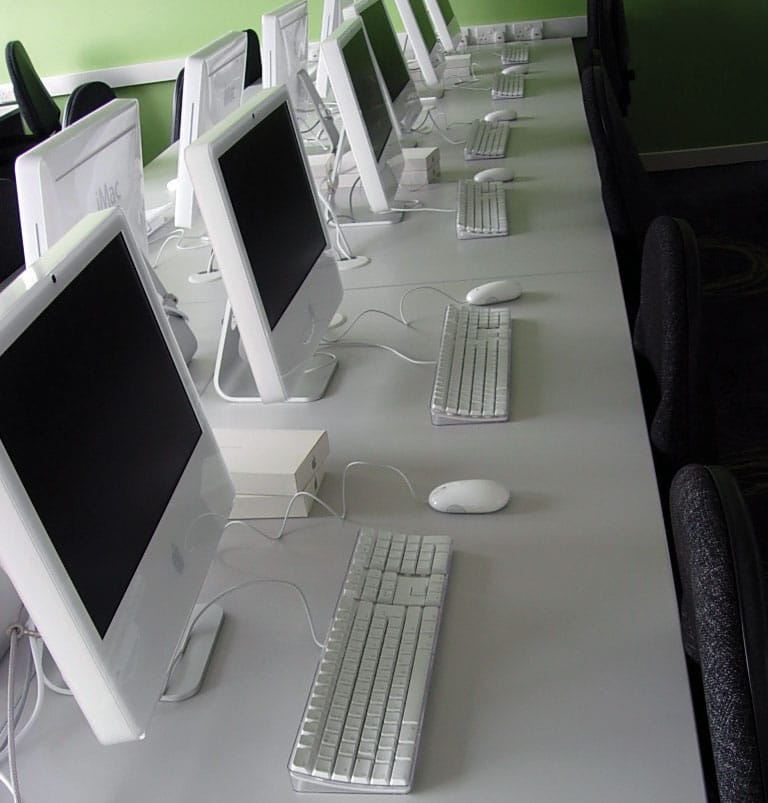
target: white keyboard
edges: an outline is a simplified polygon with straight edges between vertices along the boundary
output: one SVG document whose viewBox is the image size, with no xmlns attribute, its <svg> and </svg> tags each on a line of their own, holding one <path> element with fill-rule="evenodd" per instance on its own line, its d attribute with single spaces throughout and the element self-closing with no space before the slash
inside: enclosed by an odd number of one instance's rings
<svg viewBox="0 0 768 803">
<path fill-rule="evenodd" d="M 508 225 L 506 205 L 506 193 L 503 182 L 477 182 L 472 179 L 458 181 L 456 228 L 458 239 L 465 239 L 502 236 L 508 235 Z"/>
<path fill-rule="evenodd" d="M 522 74 L 518 73 L 514 73 L 507 75 L 498 72 L 494 77 L 491 89 L 491 95 L 492 99 L 517 99 L 524 97 L 524 86 L 525 80 Z"/>
<path fill-rule="evenodd" d="M 451 555 L 450 537 L 409 535 L 362 528 L 358 536 L 289 763 L 293 787 L 298 791 L 333 792 L 408 792 L 412 784 Z"/>
<path fill-rule="evenodd" d="M 480 307 L 447 305 L 430 406 L 431 419 L 434 425 L 501 422 L 509 419 L 509 374 L 511 343 L 511 322 L 509 310 Z"/>
<path fill-rule="evenodd" d="M 506 148 L 509 136 L 510 128 L 508 124 L 502 121 L 488 121 L 477 119 L 472 122 L 464 149 L 464 158 L 468 161 L 480 159 L 501 158 L 506 155 Z"/>
<path fill-rule="evenodd" d="M 501 53 L 501 61 L 504 66 L 519 64 L 525 64 L 529 63 L 529 49 L 527 44 L 520 42 L 514 42 L 503 45 Z"/>
</svg>

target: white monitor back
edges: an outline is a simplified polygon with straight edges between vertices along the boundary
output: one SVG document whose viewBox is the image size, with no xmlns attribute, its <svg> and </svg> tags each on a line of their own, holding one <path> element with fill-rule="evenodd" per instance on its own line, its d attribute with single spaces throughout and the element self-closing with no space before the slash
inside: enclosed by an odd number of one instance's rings
<svg viewBox="0 0 768 803">
<path fill-rule="evenodd" d="M 262 80 L 264 89 L 284 84 L 287 88 L 296 112 L 308 111 L 310 102 L 303 85 L 297 78 L 298 70 L 308 68 L 308 29 L 309 21 L 307 0 L 294 0 L 262 16 L 262 40 L 261 47 L 263 71 Z"/>
<path fill-rule="evenodd" d="M 395 4 L 400 15 L 424 81 L 427 87 L 440 89 L 444 64 L 442 51 L 438 44 L 436 35 L 423 0 L 395 0 Z"/>
<path fill-rule="evenodd" d="M 247 47 L 247 37 L 245 33 L 232 31 L 224 35 L 187 57 L 185 61 L 178 155 L 178 164 L 175 206 L 175 226 L 191 229 L 197 221 L 197 211 L 192 184 L 184 157 L 185 150 L 192 142 L 240 105 L 243 92 Z"/>
<path fill-rule="evenodd" d="M 321 52 L 325 60 L 344 127 L 360 176 L 362 186 L 371 210 L 375 213 L 386 213 L 391 209 L 398 184 L 398 177 L 390 164 L 402 156 L 397 136 L 390 102 L 380 71 L 371 51 L 362 21 L 358 16 L 344 22 L 330 38 L 321 43 Z"/>
<path fill-rule="evenodd" d="M 0 377 L 7 391 L 0 400 L 0 563 L 9 576 L 97 738 L 104 744 L 141 738 L 164 687 L 168 671 L 227 520 L 234 491 L 191 380 L 155 294 L 149 271 L 120 210 L 112 209 L 85 217 L 43 256 L 37 266 L 38 279 L 0 317 Z"/>
<path fill-rule="evenodd" d="M 341 23 L 343 19 L 343 12 L 344 0 L 323 0 L 323 7 L 322 11 L 320 41 L 327 39 Z M 324 100 L 328 94 L 329 87 L 327 70 L 324 61 L 320 56 L 318 63 L 315 82 L 318 93 Z"/>
<path fill-rule="evenodd" d="M 455 51 L 461 36 L 461 30 L 457 19 L 449 0 L 424 0 L 433 24 L 436 33 L 445 52 L 450 53 Z"/>
<path fill-rule="evenodd" d="M 337 266 L 329 252 L 323 214 L 285 86 L 262 91 L 188 148 L 187 160 L 203 216 L 215 252 L 246 358 L 261 401 L 309 400 L 293 392 L 301 380 L 305 363 L 311 358 L 342 298 L 342 288 Z M 238 393 L 230 393 L 217 383 L 218 392 L 233 401 L 251 399 Z M 222 341 L 229 334 L 225 324 Z"/>
<path fill-rule="evenodd" d="M 148 253 L 143 185 L 143 171 L 138 102 L 132 99 L 117 99 L 92 112 L 20 156 L 15 167 L 25 262 L 29 267 L 38 259 L 74 225 L 88 213 L 117 205 L 123 210 L 135 240 L 144 255 Z"/>
</svg>

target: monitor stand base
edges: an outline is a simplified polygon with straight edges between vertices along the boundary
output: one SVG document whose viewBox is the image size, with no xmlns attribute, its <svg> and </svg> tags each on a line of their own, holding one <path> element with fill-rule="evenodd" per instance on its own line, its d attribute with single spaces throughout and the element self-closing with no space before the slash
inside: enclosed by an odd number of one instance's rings
<svg viewBox="0 0 768 803">
<path fill-rule="evenodd" d="M 214 370 L 213 383 L 218 394 L 225 400 L 237 403 L 262 402 L 257 386 L 247 361 L 240 350 L 240 338 L 229 303 L 227 301 Z M 313 357 L 305 364 L 304 372 L 298 373 L 290 388 L 290 395 L 283 402 L 305 402 L 314 401 L 323 397 L 337 365 L 337 361 L 325 353 Z"/>
<path fill-rule="evenodd" d="M 159 698 L 163 702 L 179 702 L 194 696 L 200 689 L 224 616 L 222 608 L 217 605 L 210 605 L 194 624 L 184 640 L 181 653 L 168 681 L 164 694 Z M 202 606 L 196 604 L 191 619 L 197 615 Z"/>
</svg>

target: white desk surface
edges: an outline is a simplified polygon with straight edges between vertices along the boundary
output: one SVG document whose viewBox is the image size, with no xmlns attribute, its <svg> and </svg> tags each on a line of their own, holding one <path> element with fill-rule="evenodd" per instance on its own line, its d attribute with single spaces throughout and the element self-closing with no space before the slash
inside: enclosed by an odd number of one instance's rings
<svg viewBox="0 0 768 803">
<path fill-rule="evenodd" d="M 580 163 L 562 173 L 567 190 L 535 229 L 495 243 L 457 243 L 452 227 L 446 228 L 425 238 L 407 239 L 408 220 L 387 243 L 377 242 L 378 264 L 369 273 L 372 286 L 347 290 L 342 308 L 350 317 L 369 306 L 395 312 L 406 286 L 430 279 L 455 296 L 466 292 L 480 275 L 520 274 L 526 291 L 514 306 L 511 422 L 503 424 L 432 428 L 426 407 L 434 368 L 407 364 L 381 350 L 338 347 L 341 365 L 325 399 L 308 405 L 230 405 L 206 388 L 204 403 L 214 426 L 326 428 L 332 449 L 320 495 L 338 510 L 341 472 L 352 459 L 395 464 L 412 479 L 421 501 L 414 502 L 395 474 L 364 467 L 352 473 L 348 482 L 349 516 L 344 524 L 318 508 L 309 520 L 293 521 L 279 543 L 234 526 L 226 532 L 202 597 L 254 577 L 288 579 L 305 591 L 318 629 L 323 633 L 336 600 L 358 524 L 454 537 L 455 553 L 412 800 L 432 801 L 610 802 L 703 801 L 704 795 L 667 550 L 618 279 L 602 212 L 591 208 L 599 199 L 596 175 Z M 293 590 L 258 584 L 225 599 L 226 623 L 201 694 L 181 705 L 160 705 L 144 742 L 106 748 L 99 747 L 72 700 L 49 697 L 33 739 L 23 745 L 18 760 L 25 800 L 191 803 L 217 801 L 294 801 L 303 798 L 292 791 L 286 765 L 318 657 Z M 424 359 L 434 358 L 445 298 L 419 291 L 407 301 L 411 330 L 377 316 L 366 316 L 349 338 L 385 342 Z M 435 514 L 422 500 L 438 482 L 471 476 L 489 476 L 510 485 L 513 500 L 506 510 L 486 517 Z M 180 297 L 201 337 L 201 354 L 191 366 L 202 383 L 211 358 L 224 292 L 220 285 L 190 286 L 183 280 L 191 265 L 175 254 L 162 262 L 161 276 Z M 583 116 L 549 138 L 542 132 L 535 163 L 547 165 L 547 140 L 554 151 L 584 137 Z M 568 256 L 568 264 L 534 261 L 511 267 L 519 238 L 531 241 L 526 253 Z M 570 44 L 544 42 L 536 50 L 568 73 Z M 578 87 L 569 76 L 551 80 L 559 114 Z M 461 261 L 461 276 L 438 275 L 437 265 L 426 258 L 439 244 L 450 267 Z M 361 272 L 343 275 L 348 288 L 367 282 Z M 473 260 L 475 250 L 492 255 L 493 268 Z M 529 201 L 535 206 L 537 181 L 531 168 Z M 406 253 L 414 260 L 411 274 L 401 266 Z"/>
</svg>

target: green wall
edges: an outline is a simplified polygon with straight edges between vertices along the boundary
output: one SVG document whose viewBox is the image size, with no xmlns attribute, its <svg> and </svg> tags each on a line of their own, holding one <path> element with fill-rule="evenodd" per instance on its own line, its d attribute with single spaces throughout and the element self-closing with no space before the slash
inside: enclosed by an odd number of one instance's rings
<svg viewBox="0 0 768 803">
<path fill-rule="evenodd" d="M 764 43 L 768 22 L 767 0 L 741 0 L 737 5 L 716 0 L 624 0 L 636 75 L 630 121 L 640 150 L 649 151 L 768 141 L 768 117 L 761 79 L 768 74 L 768 49 Z M 5 38 L 22 40 L 40 73 L 50 75 L 182 56 L 227 30 L 252 27 L 260 32 L 260 14 L 280 4 L 283 0 L 220 0 L 216 3 L 185 0 L 102 0 L 98 4 L 85 0 L 26 0 L 17 4 L 4 0 L 3 23 Z M 457 16 L 464 25 L 523 19 L 585 15 L 586 3 L 576 0 L 452 0 Z M 119 95 L 140 97 L 145 156 L 148 160 L 167 145 L 171 102 L 171 83 L 119 90 Z M 312 17 L 312 38 L 317 38 L 322 0 L 309 0 Z M 707 53 L 710 45 L 723 49 L 725 57 L 714 61 Z M 4 65 L 0 69 L 0 81 L 7 81 Z"/>
</svg>

